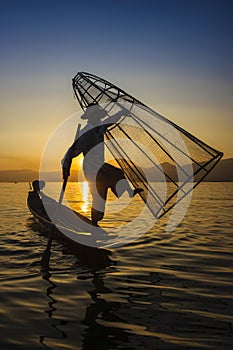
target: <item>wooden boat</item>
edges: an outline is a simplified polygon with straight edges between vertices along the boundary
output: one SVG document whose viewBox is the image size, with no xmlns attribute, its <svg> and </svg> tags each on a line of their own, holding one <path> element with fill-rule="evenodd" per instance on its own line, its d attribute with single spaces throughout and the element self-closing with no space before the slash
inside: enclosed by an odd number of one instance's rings
<svg viewBox="0 0 233 350">
<path fill-rule="evenodd" d="M 82 261 L 86 261 L 88 263 L 104 263 L 110 259 L 108 257 L 111 253 L 111 251 L 101 248 L 103 245 L 103 240 L 107 240 L 106 232 L 101 228 L 97 227 L 93 227 L 89 219 L 77 212 L 63 205 L 59 205 L 59 210 L 56 215 L 62 213 L 62 217 L 65 214 L 67 221 L 70 221 L 70 225 L 65 225 L 62 219 L 58 217 L 55 224 L 48 215 L 44 204 L 48 205 L 56 203 L 58 206 L 58 203 L 51 198 L 40 193 L 34 190 L 28 192 L 27 204 L 29 209 L 33 216 L 33 219 L 38 223 L 42 234 L 62 243 L 73 253 L 77 254 Z M 79 219 L 75 227 L 72 222 L 74 219 L 74 214 Z M 88 244 L 83 244 L 84 241 Z"/>
</svg>

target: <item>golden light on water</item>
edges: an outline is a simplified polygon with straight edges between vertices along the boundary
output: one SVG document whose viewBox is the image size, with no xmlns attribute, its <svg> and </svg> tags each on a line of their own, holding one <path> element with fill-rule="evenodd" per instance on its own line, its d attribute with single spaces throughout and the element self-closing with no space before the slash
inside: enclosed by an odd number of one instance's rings
<svg viewBox="0 0 233 350">
<path fill-rule="evenodd" d="M 82 211 L 86 213 L 88 210 L 88 194 L 89 190 L 88 183 L 87 181 L 83 181 L 81 185 L 81 191 L 82 195 L 83 203 L 81 207 Z"/>
</svg>

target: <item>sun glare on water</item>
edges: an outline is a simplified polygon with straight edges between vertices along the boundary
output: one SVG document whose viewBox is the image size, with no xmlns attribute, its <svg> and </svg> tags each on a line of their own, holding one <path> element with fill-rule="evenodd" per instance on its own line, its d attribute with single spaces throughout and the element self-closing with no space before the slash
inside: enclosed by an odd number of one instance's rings
<svg viewBox="0 0 233 350">
<path fill-rule="evenodd" d="M 81 185 L 81 189 L 83 202 L 82 207 L 81 206 L 82 211 L 86 213 L 88 210 L 88 183 L 87 181 L 83 181 Z"/>
</svg>

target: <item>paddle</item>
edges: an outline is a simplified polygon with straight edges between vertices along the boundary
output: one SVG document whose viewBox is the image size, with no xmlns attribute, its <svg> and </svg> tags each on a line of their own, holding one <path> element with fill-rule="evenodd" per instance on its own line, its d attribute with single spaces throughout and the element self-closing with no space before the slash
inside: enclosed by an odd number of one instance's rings
<svg viewBox="0 0 233 350">
<path fill-rule="evenodd" d="M 50 259 L 51 253 L 50 249 L 52 244 L 53 231 L 52 229 L 49 235 L 49 238 L 46 249 L 45 250 L 42 256 L 41 262 L 41 266 L 44 268 L 48 268 Z M 56 208 L 55 216 L 54 220 L 54 224 L 56 224 L 58 212 L 63 200 L 66 187 L 68 179 L 68 177 L 66 177 L 63 181 L 62 187 L 60 193 L 58 204 Z M 78 124 L 77 130 L 76 133 L 74 140 L 74 143 L 78 138 L 81 126 L 81 124 Z"/>
</svg>

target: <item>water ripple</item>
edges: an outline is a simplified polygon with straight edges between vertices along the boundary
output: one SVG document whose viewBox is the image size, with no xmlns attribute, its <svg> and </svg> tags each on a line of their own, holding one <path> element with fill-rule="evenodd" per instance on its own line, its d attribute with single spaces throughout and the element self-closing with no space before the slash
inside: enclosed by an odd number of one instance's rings
<svg viewBox="0 0 233 350">
<path fill-rule="evenodd" d="M 97 345 L 104 350 L 111 349 L 139 350 L 196 349 L 230 350 L 232 343 L 233 325 L 233 266 L 232 262 L 233 248 L 232 192 L 233 184 L 202 184 L 195 194 L 190 208 L 181 225 L 173 233 L 164 234 L 165 222 L 162 218 L 145 236 L 130 244 L 113 250 L 104 263 L 99 264 L 98 258 L 90 263 L 88 259 L 82 260 L 79 254 L 56 242 L 52 246 L 50 265 L 49 270 L 42 270 L 40 263 L 41 257 L 47 245 L 47 239 L 32 220 L 25 203 L 26 197 L 25 184 L 2 184 L 1 191 L 3 197 L 2 204 L 0 259 L 1 297 L 2 302 L 0 327 L 2 331 L 0 343 L 2 349 L 21 349 L 26 350 L 46 348 L 59 350 L 70 349 L 95 350 Z"/>
</svg>

